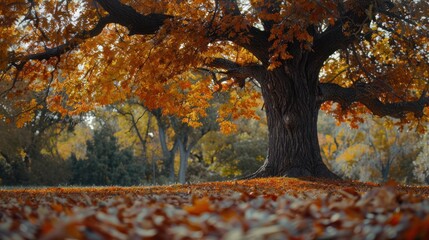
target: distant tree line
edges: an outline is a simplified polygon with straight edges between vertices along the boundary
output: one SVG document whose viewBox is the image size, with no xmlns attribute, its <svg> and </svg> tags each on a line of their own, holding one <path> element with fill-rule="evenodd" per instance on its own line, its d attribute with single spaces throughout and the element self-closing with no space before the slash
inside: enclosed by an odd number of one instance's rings
<svg viewBox="0 0 429 240">
<path fill-rule="evenodd" d="M 142 184 L 142 179 L 145 175 L 143 166 L 133 154 L 131 149 L 120 149 L 117 140 L 112 131 L 108 126 L 94 131 L 93 139 L 87 141 L 87 149 L 84 159 L 78 159 L 74 153 L 67 159 L 56 159 L 48 154 L 43 154 L 40 158 L 32 159 L 31 165 L 27 166 L 25 161 L 16 160 L 10 163 L 0 158 L 0 177 L 3 185 L 56 185 L 60 184 L 67 185 L 121 185 L 125 186 Z"/>
</svg>

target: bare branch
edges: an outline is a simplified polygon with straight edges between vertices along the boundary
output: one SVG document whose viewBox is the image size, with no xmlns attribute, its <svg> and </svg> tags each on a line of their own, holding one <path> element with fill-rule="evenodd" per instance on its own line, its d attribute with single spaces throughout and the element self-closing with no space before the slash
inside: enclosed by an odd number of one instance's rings
<svg viewBox="0 0 429 240">
<path fill-rule="evenodd" d="M 0 98 L 3 98 L 4 97 L 15 87 L 19 77 L 20 72 L 21 74 L 22 69 L 22 65 L 20 65 L 16 67 L 17 69 L 14 75 L 12 83 L 10 87 L 0 93 Z M 6 73 L 7 72 L 3 73 L 6 74 Z"/>
</svg>

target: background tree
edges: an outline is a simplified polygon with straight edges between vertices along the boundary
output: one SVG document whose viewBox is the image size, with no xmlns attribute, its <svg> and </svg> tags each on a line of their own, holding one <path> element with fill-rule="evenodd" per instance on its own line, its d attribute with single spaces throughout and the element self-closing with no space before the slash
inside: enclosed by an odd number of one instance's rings
<svg viewBox="0 0 429 240">
<path fill-rule="evenodd" d="M 140 162 L 135 159 L 130 149 L 120 149 L 112 130 L 108 127 L 104 127 L 95 131 L 93 140 L 87 142 L 87 153 L 84 159 L 78 160 L 75 155 L 72 155 L 70 159 L 73 175 L 72 180 L 72 184 L 87 185 L 123 185 L 127 186 L 140 184 L 143 177 L 143 167 Z"/>
<path fill-rule="evenodd" d="M 1 99 L 0 104 L 0 132 L 2 137 L 0 139 L 0 160 L 1 164 L 0 176 L 4 184 L 8 184 L 45 185 L 67 183 L 69 175 L 68 168 L 59 155 L 56 146 L 58 136 L 64 131 L 71 131 L 80 120 L 78 116 L 72 117 L 61 117 L 58 113 L 49 111 L 44 100 L 46 89 L 40 92 L 27 92 L 28 95 L 19 96 L 9 99 Z M 31 97 L 35 97 L 32 108 L 28 109 L 26 103 Z M 18 85 L 13 91 L 22 92 L 17 95 L 24 93 Z M 34 116 L 28 119 L 26 114 L 29 110 Z M 40 103 L 36 109 L 36 101 Z M 49 174 L 55 172 L 59 174 Z"/>
<path fill-rule="evenodd" d="M 119 144 L 134 149 L 135 155 L 141 159 L 141 166 L 145 169 L 143 177 L 149 182 L 150 170 L 150 163 L 148 154 L 148 147 L 150 139 L 154 136 L 152 131 L 154 131 L 152 122 L 153 116 L 141 105 L 131 101 L 124 104 L 119 104 L 112 106 L 115 112 L 119 113 L 121 117 L 118 121 L 118 132 L 114 133 L 116 137 L 118 137 Z M 152 179 L 153 183 L 156 179 Z M 109 109 L 105 110 L 109 112 Z M 151 161 L 154 161 L 153 157 Z M 150 176 L 153 178 L 156 176 Z"/>
<path fill-rule="evenodd" d="M 418 182 L 428 185 L 429 183 L 429 137 L 427 133 L 426 133 L 420 143 L 421 151 L 418 155 L 416 159 L 413 163 L 414 167 L 413 172 Z"/>
<path fill-rule="evenodd" d="M 211 132 L 205 136 L 203 138 L 198 145 L 193 157 L 195 162 L 197 161 L 202 162 L 211 170 L 218 173 L 222 177 L 231 179 L 230 178 L 244 177 L 256 171 L 263 162 L 266 156 L 267 142 L 267 128 L 266 121 L 260 121 L 253 119 L 240 119 L 235 122 L 238 127 L 235 134 L 223 134 L 217 131 Z M 259 115 L 263 115 L 260 111 Z"/>
<path fill-rule="evenodd" d="M 362 121 L 360 114 L 369 112 L 379 116 L 390 116 L 400 119 L 404 123 L 411 121 L 420 123 L 417 127 L 421 129 L 427 121 L 426 108 L 429 102 L 427 95 L 428 69 L 428 1 L 351 0 L 347 1 L 322 0 L 292 1 L 262 0 L 240 1 L 236 0 L 139 1 L 97 0 L 93 1 L 30 1 L 26 3 L 7 1 L 2 4 L 3 12 L 1 36 L 3 40 L 0 46 L 2 77 L 6 92 L 18 82 L 24 82 L 33 88 L 51 84 L 48 100 L 50 110 L 66 115 L 90 110 L 96 106 L 124 100 L 136 96 L 145 101 L 145 105 L 150 109 L 162 108 L 165 113 L 187 114 L 190 126 L 196 126 L 203 109 L 207 107 L 207 98 L 213 90 L 224 91 L 234 82 L 239 86 L 249 86 L 254 82 L 261 87 L 269 130 L 267 158 L 262 167 L 250 177 L 281 176 L 304 176 L 335 177 L 322 162 L 317 135 L 317 116 L 320 105 L 324 104 L 323 109 L 334 112 L 339 120 Z M 176 108 L 175 97 L 181 90 L 190 88 L 199 93 L 192 96 L 192 108 Z M 202 69 L 208 73 L 206 77 L 196 83 L 191 82 L 190 69 Z M 245 110 L 253 105 L 243 105 Z"/>
<path fill-rule="evenodd" d="M 89 120 L 87 117 L 84 117 L 85 120 L 76 124 L 72 131 L 62 131 L 56 138 L 56 143 L 55 150 L 59 156 L 63 159 L 68 159 L 73 153 L 77 159 L 83 159 L 86 155 L 86 145 L 87 141 L 93 139 L 93 131 L 91 128 Z"/>
<path fill-rule="evenodd" d="M 350 125 L 344 123 L 334 127 L 335 123 L 322 114 L 322 118 L 326 118 L 321 121 L 320 133 L 322 154 L 327 165 L 339 175 L 346 178 L 355 179 L 362 181 L 383 182 L 390 180 L 407 183 L 413 183 L 415 180 L 413 174 L 413 162 L 421 150 L 419 141 L 421 141 L 419 133 L 412 131 L 401 131 L 399 127 L 392 124 L 392 119 L 387 118 L 367 120 L 365 123 L 359 124 L 359 128 L 355 129 L 351 129 Z"/>
<path fill-rule="evenodd" d="M 179 163 L 178 182 L 185 184 L 188 162 L 191 152 L 201 138 L 209 132 L 218 129 L 218 125 L 216 122 L 216 111 L 212 106 L 206 110 L 207 114 L 206 116 L 200 119 L 201 125 L 196 128 L 190 126 L 176 115 L 162 115 L 162 109 L 157 109 L 151 110 L 146 108 L 143 103 L 135 102 L 131 104 L 136 108 L 144 109 L 144 113 L 139 117 L 135 115 L 132 111 L 124 111 L 124 109 L 115 108 L 121 114 L 129 117 L 130 124 L 143 148 L 142 152 L 147 152 L 147 143 L 149 136 L 149 128 L 151 115 L 156 121 L 158 135 L 164 168 L 164 172 L 168 177 L 170 182 L 176 182 L 175 171 L 175 160 L 176 152 L 179 151 Z M 138 127 L 140 119 L 146 113 L 150 115 L 147 122 L 149 124 L 144 128 L 140 128 Z M 168 134 L 170 130 L 171 134 Z"/>
</svg>

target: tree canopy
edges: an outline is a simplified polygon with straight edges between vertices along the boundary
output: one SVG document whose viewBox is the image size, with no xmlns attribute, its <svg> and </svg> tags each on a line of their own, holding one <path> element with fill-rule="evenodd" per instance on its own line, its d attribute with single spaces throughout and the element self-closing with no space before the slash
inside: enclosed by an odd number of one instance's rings
<svg viewBox="0 0 429 240">
<path fill-rule="evenodd" d="M 64 116 L 78 114 L 99 106 L 138 97 L 150 109 L 161 108 L 164 114 L 176 114 L 185 122 L 198 128 L 214 91 L 232 90 L 230 99 L 219 112 L 219 121 L 224 132 L 234 128 L 226 121 L 242 115 L 251 117 L 261 94 L 251 89 L 253 85 L 261 88 L 268 120 L 269 138 L 267 161 L 254 176 L 301 176 L 305 175 L 332 176 L 323 164 L 317 139 L 317 112 L 322 104 L 322 109 L 332 112 L 341 121 L 351 120 L 353 126 L 362 121 L 361 114 L 369 112 L 379 116 L 389 116 L 400 119 L 399 124 L 413 122 L 422 132 L 428 119 L 426 107 L 429 103 L 427 94 L 429 75 L 428 61 L 429 3 L 418 0 L 297 0 L 293 1 L 265 0 L 217 0 L 135 1 L 131 0 L 59 1 L 19 1 L 5 0 L 0 5 L 1 21 L 0 64 L 1 72 L 0 97 L 8 98 L 23 96 L 30 90 L 42 96 L 29 101 L 19 116 L 21 125 L 35 117 L 34 113 L 44 101 L 50 111 L 59 112 Z M 245 91 L 237 88 L 246 86 Z"/>
</svg>

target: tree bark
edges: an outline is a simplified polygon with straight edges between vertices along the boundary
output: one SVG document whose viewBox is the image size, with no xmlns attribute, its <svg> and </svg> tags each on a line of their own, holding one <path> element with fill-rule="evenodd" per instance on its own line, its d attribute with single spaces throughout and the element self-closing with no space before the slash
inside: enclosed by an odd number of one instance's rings
<svg viewBox="0 0 429 240">
<path fill-rule="evenodd" d="M 174 161 L 177 144 L 177 139 L 174 143 L 171 149 L 168 148 L 167 139 L 167 132 L 166 134 L 167 129 L 160 116 L 161 115 L 156 115 L 154 114 L 157 120 L 159 136 L 163 158 L 164 165 L 167 172 L 168 176 L 170 182 L 174 182 L 175 180 Z"/>
<path fill-rule="evenodd" d="M 188 161 L 191 150 L 192 149 L 186 149 L 186 143 L 185 143 L 181 140 L 179 140 L 178 145 L 180 157 L 180 163 L 179 174 L 178 179 L 179 177 L 179 183 L 184 184 L 186 181 L 186 174 L 188 166 Z"/>
<path fill-rule="evenodd" d="M 317 98 L 318 90 L 317 86 L 318 76 L 306 71 L 300 71 L 298 67 L 290 68 L 284 67 L 267 73 L 264 81 L 260 81 L 264 100 L 268 124 L 269 137 L 268 154 L 263 166 L 248 178 L 252 178 L 278 176 L 297 177 L 308 177 L 339 178 L 329 170 L 323 162 L 321 156 L 317 133 L 317 123 L 318 113 L 320 105 L 317 102 Z"/>
</svg>

